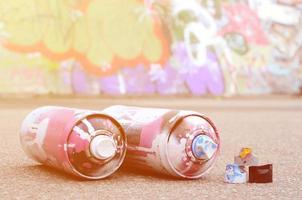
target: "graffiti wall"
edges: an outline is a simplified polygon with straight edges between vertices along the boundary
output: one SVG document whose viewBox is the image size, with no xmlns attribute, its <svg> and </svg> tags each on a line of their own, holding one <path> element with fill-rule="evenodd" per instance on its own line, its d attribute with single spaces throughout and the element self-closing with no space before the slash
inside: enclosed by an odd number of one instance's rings
<svg viewBox="0 0 302 200">
<path fill-rule="evenodd" d="M 152 94 L 235 95 L 264 94 L 276 93 L 293 94 L 302 92 L 302 0 L 143 0 L 16 0 L 12 1 L 0 0 L 0 94 L 20 94 L 24 93 L 41 94 L 106 94 L 115 95 Z"/>
</svg>

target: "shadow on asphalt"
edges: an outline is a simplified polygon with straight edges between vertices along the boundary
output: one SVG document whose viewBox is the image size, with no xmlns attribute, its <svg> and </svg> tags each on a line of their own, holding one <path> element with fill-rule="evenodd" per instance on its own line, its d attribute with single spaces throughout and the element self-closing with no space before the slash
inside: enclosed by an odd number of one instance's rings
<svg viewBox="0 0 302 200">
<path fill-rule="evenodd" d="M 138 169 L 134 169 L 127 166 L 122 166 L 120 169 L 121 172 L 128 175 L 128 176 L 135 177 L 146 177 L 150 178 L 154 180 L 158 180 L 173 181 L 193 181 L 189 179 L 179 178 L 164 174 L 162 174 L 155 172 L 147 170 Z M 203 180 L 203 178 L 198 179 L 201 180 Z"/>
<path fill-rule="evenodd" d="M 95 181 L 93 180 L 89 180 L 82 178 L 80 178 L 62 171 L 43 165 L 31 165 L 29 166 L 19 166 L 14 169 L 13 169 L 16 175 L 19 174 L 23 174 L 27 173 L 31 176 L 40 177 L 38 178 L 46 179 L 53 178 L 51 179 L 56 179 L 61 181 L 65 181 L 67 180 L 71 181 L 88 182 Z M 112 181 L 110 180 L 120 181 L 118 180 L 123 181 L 126 179 L 143 179 L 147 178 L 151 181 L 191 181 L 191 180 L 180 178 L 176 178 L 171 176 L 150 171 L 146 171 L 137 169 L 133 169 L 125 166 L 123 166 L 112 175 L 101 180 L 105 180 Z M 203 178 L 202 178 L 198 180 L 203 180 Z"/>
</svg>

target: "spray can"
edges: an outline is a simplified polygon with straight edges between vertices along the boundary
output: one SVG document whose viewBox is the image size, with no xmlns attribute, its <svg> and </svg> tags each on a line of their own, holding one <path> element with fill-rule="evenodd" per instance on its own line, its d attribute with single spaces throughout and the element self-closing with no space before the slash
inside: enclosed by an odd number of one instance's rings
<svg viewBox="0 0 302 200">
<path fill-rule="evenodd" d="M 144 170 L 151 170 L 182 178 L 194 179 L 199 178 L 205 174 L 213 165 L 217 157 L 220 147 L 220 142 L 219 135 L 216 128 L 210 119 L 199 113 L 191 111 L 174 110 L 153 108 L 145 108 L 122 106 L 119 105 L 106 108 L 103 112 L 115 118 L 123 127 L 126 133 L 127 139 L 127 154 L 125 160 L 125 164 L 133 168 L 140 168 Z"/>
<path fill-rule="evenodd" d="M 117 121 L 108 115 L 93 111 L 59 107 L 47 106 L 38 108 L 27 115 L 22 124 L 20 134 L 20 140 L 23 148 L 27 155 L 33 159 L 41 163 L 64 171 L 82 178 L 91 179 L 99 179 L 107 177 L 116 171 L 120 166 L 124 160 L 126 149 L 126 138 L 122 127 Z"/>
</svg>

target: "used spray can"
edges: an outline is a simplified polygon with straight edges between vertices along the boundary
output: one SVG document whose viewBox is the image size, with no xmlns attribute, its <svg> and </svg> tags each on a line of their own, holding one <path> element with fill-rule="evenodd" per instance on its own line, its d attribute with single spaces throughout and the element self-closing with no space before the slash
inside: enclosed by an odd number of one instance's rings
<svg viewBox="0 0 302 200">
<path fill-rule="evenodd" d="M 213 165 L 217 157 L 220 147 L 220 142 L 219 135 L 215 126 L 210 119 L 196 112 L 153 108 L 145 108 L 122 106 L 118 105 L 105 108 L 103 112 L 117 119 L 124 129 L 127 137 L 127 154 L 125 160 L 125 164 L 133 168 L 140 168 L 144 170 L 151 170 L 182 178 L 194 179 L 199 178 L 205 174 Z"/>
<path fill-rule="evenodd" d="M 20 140 L 23 148 L 27 155 L 33 159 L 41 163 L 75 175 L 82 178 L 91 179 L 99 179 L 107 177 L 116 171 L 120 166 L 124 160 L 126 149 L 126 138 L 122 127 L 117 121 L 108 115 L 93 111 L 59 107 L 48 106 L 41 107 L 31 112 L 23 121 L 20 133 Z"/>
</svg>

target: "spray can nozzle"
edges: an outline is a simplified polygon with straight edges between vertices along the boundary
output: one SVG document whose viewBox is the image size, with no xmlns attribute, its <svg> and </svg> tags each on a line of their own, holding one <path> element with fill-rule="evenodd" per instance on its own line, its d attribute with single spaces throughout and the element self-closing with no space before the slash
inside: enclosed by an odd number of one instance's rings
<svg viewBox="0 0 302 200">
<path fill-rule="evenodd" d="M 112 137 L 105 135 L 96 135 L 92 140 L 90 144 L 90 150 L 92 155 L 96 158 L 101 160 L 105 160 L 113 157 L 116 153 L 117 148 L 115 143 Z"/>
</svg>

